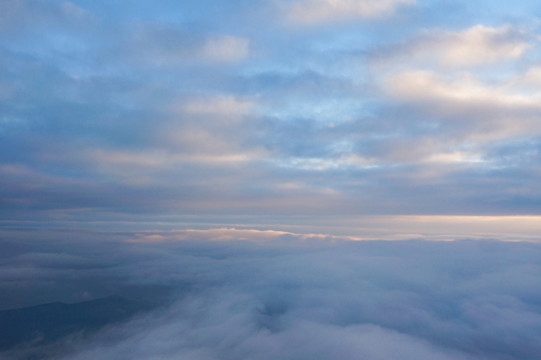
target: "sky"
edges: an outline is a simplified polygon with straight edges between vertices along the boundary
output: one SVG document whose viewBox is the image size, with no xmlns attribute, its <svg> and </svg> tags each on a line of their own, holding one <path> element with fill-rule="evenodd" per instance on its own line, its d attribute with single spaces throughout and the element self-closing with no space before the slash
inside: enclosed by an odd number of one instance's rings
<svg viewBox="0 0 541 360">
<path fill-rule="evenodd" d="M 250 0 L 114 1 L 0 0 L 0 311 L 55 302 L 77 303 L 114 295 L 162 304 L 127 321 L 88 335 L 74 334 L 47 348 L 36 341 L 0 354 L 0 359 L 44 358 L 85 360 L 102 359 L 307 359 L 532 360 L 541 349 L 541 4 L 524 0 Z"/>
<path fill-rule="evenodd" d="M 153 228 L 247 226 L 251 228 L 311 232 L 314 225 L 320 231 L 361 237 L 374 220 L 402 233 L 422 235 L 422 226 L 440 227 L 441 234 L 476 223 L 479 237 L 495 232 L 483 222 L 507 224 L 507 236 L 522 236 L 515 228 L 532 230 L 526 236 L 534 236 L 541 228 L 541 121 L 541 61 L 539 29 L 540 5 L 530 1 L 478 1 L 368 0 L 146 1 L 114 2 L 106 1 L 0 0 L 0 213 L 4 226 L 45 226 L 99 228 L 146 222 Z M 410 231 L 399 224 L 425 219 L 421 227 Z M 441 226 L 442 216 L 454 225 Z"/>
</svg>

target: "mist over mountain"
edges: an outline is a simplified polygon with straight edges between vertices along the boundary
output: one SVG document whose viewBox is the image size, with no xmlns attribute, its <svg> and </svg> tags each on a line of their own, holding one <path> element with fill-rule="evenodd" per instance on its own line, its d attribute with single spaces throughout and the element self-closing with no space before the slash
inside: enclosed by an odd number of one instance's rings
<svg viewBox="0 0 541 360">
<path fill-rule="evenodd" d="M 106 326 L 124 321 L 143 311 L 152 309 L 150 304 L 123 298 L 119 296 L 111 296 L 84 302 L 69 304 L 58 302 L 17 309 L 0 311 L 0 351 L 4 351 L 16 349 L 25 349 L 21 353 L 21 358 L 42 358 L 55 349 L 54 343 L 67 337 L 84 339 Z M 15 350 L 12 356 L 18 353 Z"/>
</svg>

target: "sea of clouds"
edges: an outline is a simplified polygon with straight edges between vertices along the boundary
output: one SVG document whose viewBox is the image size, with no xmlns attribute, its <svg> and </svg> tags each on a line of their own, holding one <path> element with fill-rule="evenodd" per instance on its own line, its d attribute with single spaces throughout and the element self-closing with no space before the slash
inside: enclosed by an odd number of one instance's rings
<svg viewBox="0 0 541 360">
<path fill-rule="evenodd" d="M 12 302 L 78 301 L 115 292 L 132 297 L 134 288 L 147 289 L 145 299 L 152 299 L 154 289 L 169 289 L 167 299 L 162 305 L 125 323 L 109 327 L 90 337 L 66 340 L 59 345 L 56 357 L 66 359 L 351 359 L 378 360 L 401 359 L 431 360 L 471 359 L 537 359 L 541 353 L 541 245 L 523 242 L 479 241 L 354 241 L 327 236 L 251 230 L 216 229 L 210 230 L 154 231 L 135 233 L 85 233 L 73 231 L 42 234 L 16 234 L 3 240 L 3 248 L 9 250 L 0 259 L 0 289 L 5 296 L 3 306 Z M 7 358 L 17 358 L 17 352 L 10 352 Z"/>
</svg>

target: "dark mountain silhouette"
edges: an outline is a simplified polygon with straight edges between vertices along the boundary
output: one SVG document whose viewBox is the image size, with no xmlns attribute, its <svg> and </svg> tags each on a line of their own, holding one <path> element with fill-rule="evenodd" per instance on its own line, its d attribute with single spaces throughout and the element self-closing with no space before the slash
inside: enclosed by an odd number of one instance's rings
<svg viewBox="0 0 541 360">
<path fill-rule="evenodd" d="M 111 296 L 89 301 L 69 304 L 58 302 L 45 304 L 29 307 L 0 311 L 0 351 L 8 350 L 19 345 L 41 346 L 52 343 L 68 335 L 76 333 L 89 334 L 98 330 L 110 324 L 126 320 L 137 313 L 147 310 L 151 307 L 148 303 L 124 298 L 120 296 Z"/>
</svg>

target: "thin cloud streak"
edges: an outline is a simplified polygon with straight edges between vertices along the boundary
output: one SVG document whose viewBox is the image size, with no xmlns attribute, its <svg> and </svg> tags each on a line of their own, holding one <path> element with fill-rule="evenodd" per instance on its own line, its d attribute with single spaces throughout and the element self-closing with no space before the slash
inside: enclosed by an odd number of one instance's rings
<svg viewBox="0 0 541 360">
<path fill-rule="evenodd" d="M 380 1 L 368 0 L 297 0 L 290 2 L 284 2 L 282 6 L 285 10 L 287 18 L 292 22 L 303 25 L 314 25 L 329 22 L 336 22 L 341 20 L 364 19 L 379 18 L 393 15 L 399 6 L 411 6 L 416 4 L 416 0 L 382 0 Z"/>
</svg>

